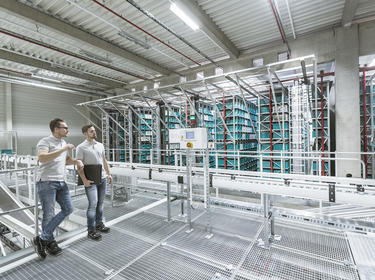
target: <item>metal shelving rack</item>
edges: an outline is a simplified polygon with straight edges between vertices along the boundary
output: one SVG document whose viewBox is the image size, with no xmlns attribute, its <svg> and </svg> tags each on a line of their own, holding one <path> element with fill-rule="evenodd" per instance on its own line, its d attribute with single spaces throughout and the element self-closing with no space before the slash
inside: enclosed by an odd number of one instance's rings
<svg viewBox="0 0 375 280">
<path fill-rule="evenodd" d="M 138 162 L 143 163 L 151 163 L 151 152 L 154 149 L 155 139 L 153 131 L 153 117 L 151 109 L 138 107 L 137 109 L 138 113 L 141 118 L 137 117 L 137 125 L 140 133 L 138 135 L 138 142 L 137 140 L 139 152 L 138 157 L 139 158 Z"/>
<path fill-rule="evenodd" d="M 256 170 L 257 166 L 257 160 L 254 158 L 241 156 L 241 152 L 251 151 L 255 152 L 257 151 L 256 130 L 255 131 L 257 121 L 257 108 L 255 104 L 249 101 L 244 102 L 242 98 L 238 96 L 223 96 L 223 99 L 217 99 L 217 107 L 222 113 L 226 126 L 224 126 L 220 118 L 217 118 L 216 127 L 216 149 L 229 153 L 218 159 L 218 167 L 223 169 Z M 252 127 L 251 123 L 253 123 L 255 127 Z"/>
<path fill-rule="evenodd" d="M 263 170 L 264 172 L 279 173 L 290 173 L 290 158 L 285 158 L 290 150 L 290 119 L 289 94 L 287 89 L 283 87 L 273 89 L 269 86 L 268 98 L 259 98 L 258 105 L 260 115 L 258 128 L 259 134 L 259 149 L 264 156 L 263 163 L 259 161 L 258 166 L 258 171 Z"/>
<path fill-rule="evenodd" d="M 329 97 L 332 84 L 328 81 L 323 81 L 324 73 L 321 73 L 320 78 L 321 78 L 320 82 L 317 87 L 317 96 L 315 96 L 315 92 L 316 91 L 312 90 L 312 98 L 311 102 L 312 106 L 312 135 L 314 140 L 314 144 L 313 149 L 317 152 L 321 153 L 321 161 L 320 158 L 313 162 L 313 174 L 317 175 L 328 176 L 331 174 L 331 160 L 324 161 L 324 157 L 329 157 L 331 149 L 330 140 L 330 124 L 329 101 Z M 319 162 L 321 162 L 321 166 L 318 166 Z"/>
<path fill-rule="evenodd" d="M 374 167 L 375 160 L 373 154 L 375 150 L 374 131 L 374 108 L 375 104 L 374 95 L 374 88 L 373 79 L 367 81 L 366 71 L 362 72 L 362 77 L 360 87 L 360 109 L 361 141 L 361 152 L 367 153 L 372 152 L 372 154 L 363 154 L 362 159 L 365 164 L 365 178 L 374 178 L 375 170 L 375 165 Z M 366 89 L 364 96 L 364 88 Z"/>
<path fill-rule="evenodd" d="M 176 164 L 174 155 L 169 144 L 169 129 L 176 129 L 185 127 L 184 120 L 185 115 L 181 106 L 177 106 L 172 104 L 165 104 L 164 102 L 159 104 L 160 108 L 161 116 L 165 115 L 164 116 L 164 124 L 160 125 L 162 126 L 161 132 L 162 130 L 162 134 L 161 136 L 163 145 L 162 148 L 164 151 L 162 158 L 163 164 L 172 165 Z"/>
<path fill-rule="evenodd" d="M 290 122 L 291 126 L 290 130 L 291 134 L 291 151 L 293 152 L 293 156 L 291 159 L 291 173 L 296 174 L 310 174 L 312 165 L 310 160 L 303 159 L 303 156 L 307 154 L 310 150 L 310 132 L 311 114 L 309 106 L 309 97 L 311 86 L 303 84 L 299 81 L 296 81 L 293 86 L 291 86 L 289 90 L 290 94 Z"/>
<path fill-rule="evenodd" d="M 103 140 L 108 150 L 115 147 L 119 152 L 112 152 L 111 159 L 128 162 L 158 163 L 172 165 L 184 165 L 184 159 L 176 159 L 168 141 L 169 129 L 206 126 L 217 149 L 210 156 L 210 166 L 235 169 L 252 170 L 260 170 L 272 172 L 302 172 L 301 163 L 290 159 L 294 150 L 299 153 L 306 150 L 309 145 L 308 137 L 302 138 L 309 130 L 309 125 L 302 119 L 297 122 L 301 127 L 304 125 L 305 130 L 298 135 L 297 147 L 291 147 L 291 100 L 288 92 L 295 80 L 308 85 L 311 92 L 318 89 L 311 87 L 312 80 L 317 83 L 316 61 L 313 55 L 217 75 L 160 87 L 131 92 L 125 94 L 77 104 L 93 111 L 97 110 L 107 116 L 103 122 Z M 253 152 L 253 158 L 264 158 L 257 163 L 244 153 Z M 109 142 L 110 135 L 117 136 L 118 144 Z M 296 168 L 299 163 L 298 171 L 291 168 L 292 162 Z M 328 143 L 328 138 L 325 134 L 324 141 Z M 138 148 L 146 151 L 139 153 Z M 322 104 L 328 108 L 328 102 Z M 318 106 L 313 107 L 316 112 Z M 200 164 L 198 158 L 195 163 Z M 224 150 L 227 154 L 224 159 Z"/>
</svg>

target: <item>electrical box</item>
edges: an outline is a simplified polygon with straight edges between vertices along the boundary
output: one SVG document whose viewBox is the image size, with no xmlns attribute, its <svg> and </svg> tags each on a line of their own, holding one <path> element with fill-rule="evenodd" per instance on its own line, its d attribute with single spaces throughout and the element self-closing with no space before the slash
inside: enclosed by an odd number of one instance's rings
<svg viewBox="0 0 375 280">
<path fill-rule="evenodd" d="M 200 149 L 213 148 L 213 143 L 208 143 L 208 133 L 206 128 L 187 128 L 183 129 L 169 129 L 169 143 L 172 149 L 185 149 L 189 148 L 196 149 Z"/>
</svg>

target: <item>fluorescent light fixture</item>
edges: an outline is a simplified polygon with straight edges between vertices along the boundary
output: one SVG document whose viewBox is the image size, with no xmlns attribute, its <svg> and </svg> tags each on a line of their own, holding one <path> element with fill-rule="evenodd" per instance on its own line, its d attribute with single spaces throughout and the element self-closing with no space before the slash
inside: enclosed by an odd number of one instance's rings
<svg viewBox="0 0 375 280">
<path fill-rule="evenodd" d="M 44 80 L 54 82 L 59 83 L 63 82 L 61 80 L 53 79 L 45 77 L 38 75 L 33 74 L 32 76 L 36 78 Z"/>
<path fill-rule="evenodd" d="M 171 3 L 170 8 L 170 10 L 174 13 L 181 19 L 191 28 L 195 31 L 199 29 L 199 26 L 186 14 L 174 3 Z"/>
<path fill-rule="evenodd" d="M 82 55 L 86 56 L 95 60 L 111 64 L 112 62 L 113 61 L 107 58 L 91 52 L 90 52 L 82 49 L 78 52 Z"/>
<path fill-rule="evenodd" d="M 122 31 L 117 34 L 124 38 L 142 47 L 146 49 L 149 49 L 150 47 L 150 45 L 146 44 L 148 43 L 142 41 L 127 33 L 123 31 Z"/>
</svg>

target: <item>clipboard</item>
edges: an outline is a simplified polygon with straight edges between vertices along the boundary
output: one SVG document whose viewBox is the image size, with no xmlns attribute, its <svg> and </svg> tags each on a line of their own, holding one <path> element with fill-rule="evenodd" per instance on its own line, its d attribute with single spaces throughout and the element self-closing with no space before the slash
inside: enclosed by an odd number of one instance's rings
<svg viewBox="0 0 375 280">
<path fill-rule="evenodd" d="M 91 165 L 84 165 L 84 173 L 87 179 L 95 182 L 93 184 L 99 185 L 102 181 L 102 165 L 100 164 L 95 164 Z M 78 175 L 78 185 L 84 185 L 80 175 Z"/>
</svg>

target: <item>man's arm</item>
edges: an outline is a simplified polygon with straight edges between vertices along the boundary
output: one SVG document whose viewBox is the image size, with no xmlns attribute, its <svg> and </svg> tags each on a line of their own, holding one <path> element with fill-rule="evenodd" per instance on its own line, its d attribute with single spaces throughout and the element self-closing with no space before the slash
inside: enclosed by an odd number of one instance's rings
<svg viewBox="0 0 375 280">
<path fill-rule="evenodd" d="M 51 161 L 55 159 L 60 155 L 63 153 L 68 150 L 72 150 L 74 147 L 75 146 L 71 144 L 67 144 L 67 145 L 60 149 L 56 151 L 52 152 L 48 152 L 48 150 L 46 149 L 40 148 L 42 149 L 38 149 L 38 158 L 39 162 L 43 163 Z"/>
<path fill-rule="evenodd" d="M 111 184 L 112 182 L 112 175 L 111 177 L 109 166 L 104 154 L 103 155 L 103 162 L 104 168 L 107 174 L 108 178 L 108 183 Z"/>
<path fill-rule="evenodd" d="M 82 170 L 84 166 L 81 160 L 70 158 L 72 157 L 68 156 L 66 158 L 66 165 L 77 165 L 77 170 Z"/>
</svg>

